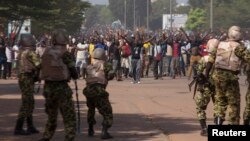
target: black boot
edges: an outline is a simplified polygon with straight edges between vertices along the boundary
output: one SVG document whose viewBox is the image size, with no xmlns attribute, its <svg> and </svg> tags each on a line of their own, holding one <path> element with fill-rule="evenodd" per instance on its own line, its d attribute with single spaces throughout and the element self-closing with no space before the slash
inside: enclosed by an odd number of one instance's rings
<svg viewBox="0 0 250 141">
<path fill-rule="evenodd" d="M 91 137 L 94 136 L 94 129 L 92 124 L 89 124 L 88 135 L 89 136 Z"/>
<path fill-rule="evenodd" d="M 222 125 L 224 120 L 220 117 L 216 117 L 214 120 L 216 121 L 214 121 L 216 125 Z"/>
<path fill-rule="evenodd" d="M 32 134 L 35 134 L 40 132 L 34 127 L 33 122 L 33 118 L 32 117 L 28 117 L 27 120 L 27 128 L 28 126 L 27 131 L 28 132 Z"/>
<path fill-rule="evenodd" d="M 107 126 L 103 126 L 102 132 L 101 135 L 101 139 L 109 139 L 113 138 L 108 132 L 108 127 Z"/>
<path fill-rule="evenodd" d="M 18 118 L 17 121 L 16 126 L 14 131 L 14 135 L 30 135 L 30 132 L 28 132 L 24 130 L 23 129 L 24 118 Z"/>
<path fill-rule="evenodd" d="M 208 132 L 207 134 L 207 129 L 206 120 L 205 119 L 201 119 L 200 121 L 201 129 L 202 127 L 200 135 L 203 136 L 207 136 Z"/>
<path fill-rule="evenodd" d="M 244 123 L 242 124 L 246 125 L 250 125 L 250 119 L 248 118 L 249 119 L 244 119 Z"/>
</svg>

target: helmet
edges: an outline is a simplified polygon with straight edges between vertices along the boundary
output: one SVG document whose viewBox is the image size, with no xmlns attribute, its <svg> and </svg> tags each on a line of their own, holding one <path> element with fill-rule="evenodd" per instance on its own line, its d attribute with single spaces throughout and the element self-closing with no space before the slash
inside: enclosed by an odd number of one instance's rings
<svg viewBox="0 0 250 141">
<path fill-rule="evenodd" d="M 20 39 L 20 45 L 23 47 L 32 47 L 36 45 L 36 42 L 33 36 L 34 35 L 28 34 L 21 34 Z"/>
<path fill-rule="evenodd" d="M 58 29 L 52 32 L 52 43 L 55 45 L 64 45 L 68 44 L 69 40 L 66 30 L 62 29 Z"/>
<path fill-rule="evenodd" d="M 219 40 L 214 38 L 212 39 L 210 39 L 207 43 L 207 50 L 210 54 L 212 52 L 214 48 L 217 48 L 219 44 Z"/>
<path fill-rule="evenodd" d="M 239 26 L 231 26 L 228 31 L 228 34 L 229 40 L 233 40 L 236 41 L 241 39 L 241 30 Z"/>
<path fill-rule="evenodd" d="M 93 53 L 93 58 L 95 59 L 102 60 L 106 60 L 105 50 L 101 48 L 96 48 Z"/>
</svg>

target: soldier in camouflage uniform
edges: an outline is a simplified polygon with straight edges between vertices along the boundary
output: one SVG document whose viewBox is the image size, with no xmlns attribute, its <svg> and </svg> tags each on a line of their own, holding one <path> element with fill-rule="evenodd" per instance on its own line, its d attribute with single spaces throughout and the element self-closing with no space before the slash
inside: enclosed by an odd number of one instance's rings
<svg viewBox="0 0 250 141">
<path fill-rule="evenodd" d="M 21 37 L 20 42 L 21 48 L 19 56 L 20 62 L 19 70 L 20 72 L 18 79 L 19 86 L 21 90 L 22 96 L 22 102 L 21 107 L 19 111 L 18 117 L 14 133 L 16 135 L 27 135 L 35 133 L 39 133 L 39 132 L 33 125 L 33 120 L 32 116 L 34 108 L 34 84 L 36 80 L 37 77 L 36 72 L 39 70 L 40 66 L 40 61 L 36 54 L 35 53 L 35 40 L 31 34 L 22 34 Z M 23 130 L 24 119 L 25 120 L 27 120 L 27 127 L 28 127 L 27 131 Z"/>
<path fill-rule="evenodd" d="M 207 77 L 214 63 L 215 69 L 212 77 L 213 77 L 215 84 L 216 91 L 215 100 L 216 109 L 214 109 L 215 121 L 215 125 L 222 125 L 226 114 L 227 108 L 229 108 L 228 111 L 229 111 L 228 116 L 229 117 L 228 122 L 231 125 L 238 125 L 240 120 L 240 91 L 238 79 L 238 75 L 240 71 L 240 65 L 242 61 L 250 62 L 250 51 L 246 49 L 242 43 L 240 42 L 241 38 L 241 34 L 240 27 L 236 26 L 231 26 L 228 31 L 228 39 L 225 41 L 221 41 L 218 46 L 211 54 L 209 60 L 210 61 L 207 63 L 206 74 Z"/>
<path fill-rule="evenodd" d="M 45 98 L 45 110 L 48 116 L 48 119 L 43 136 L 43 137 L 40 141 L 49 141 L 53 136 L 55 132 L 57 125 L 57 121 L 58 109 L 61 112 L 65 128 L 65 137 L 64 141 L 74 141 L 75 136 L 76 132 L 76 120 L 74 108 L 74 104 L 72 98 L 72 91 L 68 84 L 71 77 L 75 80 L 78 78 L 77 72 L 75 68 L 75 64 L 74 60 L 70 54 L 66 49 L 66 45 L 68 42 L 68 36 L 65 30 L 61 29 L 57 29 L 52 34 L 52 38 L 53 46 L 46 49 L 42 57 L 41 79 L 45 81 L 44 90 L 43 94 Z"/>
<path fill-rule="evenodd" d="M 206 113 L 205 110 L 206 110 L 209 103 L 212 97 L 212 99 L 214 103 L 215 88 L 212 76 L 213 71 L 211 71 L 207 80 L 204 80 L 204 75 L 203 73 L 205 72 L 206 64 L 208 61 L 208 55 L 204 56 L 203 56 L 196 66 L 197 75 L 198 79 L 197 77 L 198 89 L 196 90 L 200 92 L 197 95 L 196 93 L 195 99 L 197 115 L 202 129 L 200 134 L 203 136 L 207 136 Z M 219 42 L 217 39 L 210 39 L 207 44 L 207 49 L 208 53 L 215 47 L 217 47 Z"/>
<path fill-rule="evenodd" d="M 250 125 L 250 64 L 247 64 L 247 68 L 246 72 L 247 76 L 248 88 L 245 99 L 246 100 L 246 104 L 245 109 L 243 115 L 243 117 L 244 123 L 242 124 L 246 125 Z"/>
<path fill-rule="evenodd" d="M 108 83 L 108 79 L 113 79 L 109 77 L 110 71 L 111 73 L 112 66 L 110 63 L 106 62 L 106 58 L 104 49 L 98 48 L 94 50 L 93 55 L 94 61 L 93 59 L 93 64 L 89 65 L 87 68 L 87 77 L 86 82 L 87 86 L 83 89 L 83 93 L 86 97 L 87 101 L 88 111 L 87 119 L 89 126 L 88 133 L 89 137 L 94 135 L 94 131 L 93 127 L 96 122 L 94 115 L 95 117 L 95 108 L 97 108 L 99 112 L 103 117 L 102 127 L 103 125 L 101 139 L 108 139 L 113 137 L 108 133 L 108 127 L 109 129 L 112 125 L 113 120 L 113 116 L 111 104 L 109 100 L 109 93 L 105 90 Z"/>
</svg>

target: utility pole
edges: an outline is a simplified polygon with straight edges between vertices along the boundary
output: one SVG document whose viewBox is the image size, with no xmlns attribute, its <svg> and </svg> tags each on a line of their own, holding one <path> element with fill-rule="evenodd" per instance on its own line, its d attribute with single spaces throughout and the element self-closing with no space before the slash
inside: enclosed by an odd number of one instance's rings
<svg viewBox="0 0 250 141">
<path fill-rule="evenodd" d="M 127 18 L 127 0 L 124 0 L 124 27 L 126 30 Z"/>
<path fill-rule="evenodd" d="M 150 3 L 148 3 L 152 1 L 151 0 L 147 0 L 147 29 L 149 32 L 149 7 Z"/>
<path fill-rule="evenodd" d="M 172 13 L 172 0 L 170 0 L 170 31 L 172 31 L 172 24 L 173 20 Z"/>
<path fill-rule="evenodd" d="M 210 0 L 210 30 L 213 31 L 213 0 Z"/>
<path fill-rule="evenodd" d="M 134 13 L 133 17 L 134 21 L 134 31 L 136 28 L 136 10 L 135 6 L 136 8 L 135 1 L 136 0 L 133 0 L 134 5 L 133 3 L 134 6 L 133 9 L 134 7 L 133 12 L 134 10 L 133 14 Z"/>
</svg>

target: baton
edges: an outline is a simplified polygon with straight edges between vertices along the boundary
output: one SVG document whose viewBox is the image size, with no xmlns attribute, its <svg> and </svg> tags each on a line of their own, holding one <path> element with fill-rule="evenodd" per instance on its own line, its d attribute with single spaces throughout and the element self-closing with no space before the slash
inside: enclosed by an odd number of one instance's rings
<svg viewBox="0 0 250 141">
<path fill-rule="evenodd" d="M 76 97 L 77 107 L 77 117 L 78 115 L 77 119 L 78 117 L 77 130 L 79 134 L 80 132 L 80 107 L 79 102 L 78 91 L 77 80 L 74 80 L 75 84 Z"/>
</svg>

